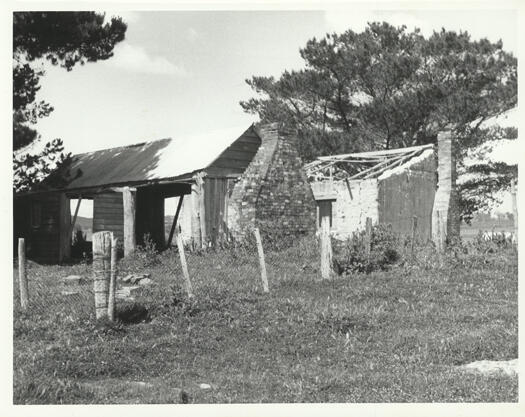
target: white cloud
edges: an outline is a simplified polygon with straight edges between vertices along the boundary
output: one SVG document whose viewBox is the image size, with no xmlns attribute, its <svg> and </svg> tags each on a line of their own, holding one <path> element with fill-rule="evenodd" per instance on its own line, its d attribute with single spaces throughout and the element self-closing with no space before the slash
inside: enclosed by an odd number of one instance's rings
<svg viewBox="0 0 525 417">
<path fill-rule="evenodd" d="M 113 57 L 107 61 L 108 65 L 124 70 L 134 72 L 150 74 L 181 76 L 185 76 L 188 74 L 183 67 L 174 64 L 164 57 L 160 56 L 150 56 L 143 47 L 135 46 L 124 42 L 115 46 L 115 53 Z"/>
</svg>

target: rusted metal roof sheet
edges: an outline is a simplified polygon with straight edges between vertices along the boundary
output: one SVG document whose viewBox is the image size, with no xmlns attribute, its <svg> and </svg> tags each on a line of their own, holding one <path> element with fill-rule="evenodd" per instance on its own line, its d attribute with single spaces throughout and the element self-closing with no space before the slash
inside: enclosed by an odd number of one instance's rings
<svg viewBox="0 0 525 417">
<path fill-rule="evenodd" d="M 42 183 L 41 190 L 71 190 L 131 184 L 141 184 L 185 177 L 196 171 L 204 169 L 212 163 L 234 142 L 254 127 L 247 128 L 234 128 L 215 131 L 204 135 L 196 135 L 174 139 L 169 138 L 122 147 L 111 148 L 82 154 L 74 155 L 70 164 L 66 167 L 50 175 L 48 179 Z"/>
</svg>

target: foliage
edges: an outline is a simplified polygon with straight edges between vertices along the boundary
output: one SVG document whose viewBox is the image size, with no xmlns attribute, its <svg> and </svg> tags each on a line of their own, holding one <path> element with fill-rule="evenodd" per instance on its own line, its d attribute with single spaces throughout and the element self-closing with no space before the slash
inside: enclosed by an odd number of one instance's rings
<svg viewBox="0 0 525 417">
<path fill-rule="evenodd" d="M 53 65 L 58 65 L 69 71 L 78 63 L 93 62 L 110 58 L 113 54 L 113 49 L 116 44 L 123 40 L 127 27 L 121 18 L 112 18 L 110 22 L 105 22 L 105 15 L 94 12 L 14 12 L 13 17 L 13 150 L 18 152 L 14 155 L 15 175 L 15 191 L 25 190 L 44 177 L 54 168 L 65 162 L 68 156 L 63 154 L 62 142 L 58 139 L 46 145 L 44 151 L 36 155 L 26 155 L 27 148 L 39 138 L 37 131 L 30 127 L 40 118 L 48 116 L 53 110 L 52 106 L 44 101 L 36 101 L 36 95 L 40 88 L 40 79 L 46 72 L 40 67 L 36 67 L 35 63 L 46 60 Z"/>
<path fill-rule="evenodd" d="M 486 39 L 473 42 L 467 32 L 454 32 L 442 30 L 425 39 L 417 29 L 411 33 L 404 27 L 395 27 L 387 23 L 373 22 L 361 34 L 350 30 L 340 34 L 328 34 L 322 39 L 313 38 L 299 51 L 306 64 L 304 69 L 284 72 L 279 79 L 257 75 L 246 81 L 257 95 L 240 104 L 246 112 L 257 114 L 262 122 L 282 122 L 297 130 L 300 140 L 300 153 L 306 161 L 320 155 L 393 148 L 434 143 L 440 130 L 453 126 L 459 145 L 459 161 L 470 150 L 489 140 L 502 138 L 494 128 L 484 128 L 484 122 L 515 106 L 517 102 L 517 59 L 511 54 L 504 51 L 502 42 L 492 43 Z M 497 188 L 500 184 L 492 183 L 490 187 L 472 184 L 480 197 Z M 465 204 L 467 217 L 478 207 L 478 199 L 468 199 Z"/>
<path fill-rule="evenodd" d="M 143 244 L 137 246 L 134 252 L 124 258 L 121 262 L 119 269 L 132 273 L 144 270 L 152 267 L 158 265 L 160 261 L 159 250 L 150 235 L 146 233 L 143 238 Z"/>
<path fill-rule="evenodd" d="M 65 154 L 63 144 L 61 139 L 56 139 L 46 144 L 41 152 L 36 154 L 22 153 L 15 154 L 13 157 L 13 187 L 17 192 L 30 190 L 36 185 L 40 183 L 54 171 L 62 166 L 66 166 L 68 161 L 71 159 L 71 154 Z"/>
<path fill-rule="evenodd" d="M 337 273 L 342 274 L 349 274 L 357 272 L 364 272 L 368 273 L 379 270 L 388 270 L 401 259 L 401 254 L 399 250 L 399 237 L 392 230 L 391 226 L 375 225 L 372 229 L 370 245 L 370 254 L 366 252 L 367 238 L 366 231 L 362 231 L 354 234 L 340 245 L 336 245 L 336 252 L 334 255 L 334 266 Z"/>
</svg>

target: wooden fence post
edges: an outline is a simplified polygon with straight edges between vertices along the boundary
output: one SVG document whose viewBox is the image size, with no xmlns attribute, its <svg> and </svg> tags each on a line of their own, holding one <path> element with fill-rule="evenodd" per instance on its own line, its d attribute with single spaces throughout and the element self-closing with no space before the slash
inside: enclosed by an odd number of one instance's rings
<svg viewBox="0 0 525 417">
<path fill-rule="evenodd" d="M 330 233 L 330 227 L 329 222 L 330 220 L 328 216 L 323 216 L 321 219 L 321 235 L 320 233 L 321 240 L 320 244 L 321 250 L 321 275 L 322 279 L 330 279 L 332 272 L 332 251 Z"/>
<path fill-rule="evenodd" d="M 93 276 L 94 286 L 95 308 L 96 318 L 99 319 L 108 316 L 108 294 L 110 278 L 111 245 L 112 237 L 112 233 L 108 231 L 103 231 L 92 234 L 93 254 Z"/>
<path fill-rule="evenodd" d="M 261 271 L 261 277 L 263 285 L 263 291 L 268 294 L 269 290 L 266 268 L 265 263 L 264 253 L 261 239 L 259 230 L 258 228 L 254 228 L 254 234 L 256 239 L 258 251 L 259 260 Z"/>
<path fill-rule="evenodd" d="M 511 188 L 512 206 L 513 212 L 514 240 L 517 244 L 518 240 L 518 218 L 517 197 L 517 184 L 514 178 L 511 182 Z"/>
<path fill-rule="evenodd" d="M 29 299 L 26 269 L 25 238 L 18 238 L 18 249 L 19 271 L 19 278 L 20 300 L 22 309 L 26 310 L 29 305 Z"/>
<path fill-rule="evenodd" d="M 366 238 L 365 245 L 365 253 L 368 261 L 370 257 L 371 250 L 372 236 L 372 220 L 369 216 L 366 219 L 365 240 Z"/>
<path fill-rule="evenodd" d="M 117 255 L 118 239 L 114 237 L 111 242 L 111 268 L 109 288 L 108 311 L 108 316 L 111 321 L 115 321 L 115 294 L 116 290 L 117 268 Z"/>
<path fill-rule="evenodd" d="M 418 221 L 417 216 L 413 216 L 412 221 L 412 230 L 411 249 L 411 255 L 412 259 L 414 255 L 414 244 L 416 236 L 417 223 Z"/>
<path fill-rule="evenodd" d="M 180 258 L 184 279 L 186 289 L 188 298 L 193 298 L 193 292 L 192 285 L 190 279 L 186 261 L 183 243 L 181 234 L 177 232 L 176 237 L 176 241 Z"/>
</svg>

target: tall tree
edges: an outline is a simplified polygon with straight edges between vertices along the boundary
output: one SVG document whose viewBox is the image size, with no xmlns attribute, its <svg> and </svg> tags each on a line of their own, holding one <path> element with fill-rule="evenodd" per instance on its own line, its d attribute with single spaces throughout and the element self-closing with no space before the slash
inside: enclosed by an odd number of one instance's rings
<svg viewBox="0 0 525 417">
<path fill-rule="evenodd" d="M 258 115 L 262 122 L 285 122 L 297 129 L 300 139 L 300 152 L 307 161 L 321 155 L 410 146 L 435 142 L 439 131 L 454 125 L 459 142 L 460 171 L 463 167 L 462 162 L 467 153 L 488 140 L 507 136 L 505 131 L 482 128 L 484 122 L 515 106 L 517 102 L 517 60 L 513 55 L 504 51 L 501 42 L 492 43 L 485 39 L 473 42 L 467 32 L 452 32 L 443 30 L 425 38 L 417 29 L 412 32 L 407 31 L 405 26 L 395 27 L 387 23 L 371 22 L 361 34 L 350 30 L 340 34 L 328 34 L 321 39 L 312 38 L 300 52 L 306 67 L 298 71 L 285 71 L 280 78 L 255 76 L 247 81 L 257 95 L 240 103 L 245 111 Z M 464 204 L 471 212 L 481 205 Z M 492 166 L 496 171 L 503 168 Z"/>
<path fill-rule="evenodd" d="M 45 149 L 40 154 L 31 155 L 26 152 L 27 148 L 39 138 L 38 132 L 31 127 L 41 118 L 47 116 L 53 111 L 53 107 L 44 101 L 36 101 L 36 96 L 40 86 L 40 79 L 46 72 L 40 68 L 35 68 L 34 63 L 40 59 L 62 67 L 69 71 L 78 63 L 93 62 L 110 58 L 113 54 L 114 46 L 124 39 L 127 26 L 120 18 L 112 18 L 110 22 L 105 22 L 105 15 L 94 12 L 14 12 L 13 17 L 13 115 L 14 185 L 16 191 L 26 190 L 46 176 L 54 168 L 69 156 L 63 153 L 64 148 L 61 139 L 56 139 L 46 145 Z"/>
</svg>

